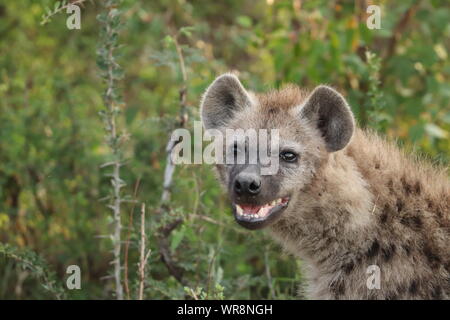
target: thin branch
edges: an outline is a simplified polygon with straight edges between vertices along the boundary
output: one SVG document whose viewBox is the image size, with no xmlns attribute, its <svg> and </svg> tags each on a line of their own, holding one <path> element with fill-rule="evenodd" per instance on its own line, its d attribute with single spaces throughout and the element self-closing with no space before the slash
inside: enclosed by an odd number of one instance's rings
<svg viewBox="0 0 450 320">
<path fill-rule="evenodd" d="M 135 209 L 136 203 L 135 201 L 129 214 L 129 220 L 127 233 L 124 254 L 124 287 L 127 298 L 129 301 L 130 297 L 129 283 L 128 274 L 128 266 L 129 248 L 131 235 L 131 231 L 133 228 L 133 214 Z M 139 188 L 141 179 L 140 175 L 135 184 L 133 196 L 134 199 L 135 197 L 136 199 Z"/>
<path fill-rule="evenodd" d="M 140 246 L 140 251 L 139 274 L 139 283 L 138 300 L 143 300 L 144 287 L 145 279 L 145 267 L 146 265 L 151 252 L 149 249 L 147 253 L 146 252 L 146 245 L 145 222 L 145 205 L 146 204 L 142 203 L 141 210 L 141 226 L 140 233 L 141 237 Z"/>
<path fill-rule="evenodd" d="M 182 78 L 182 84 L 179 92 L 180 112 L 179 127 L 184 128 L 188 120 L 187 105 L 187 81 L 188 81 L 185 63 L 181 47 L 178 42 L 177 36 L 173 36 L 174 43 L 177 54 L 178 60 L 180 67 Z M 171 140 L 172 134 L 171 132 L 168 142 L 166 146 L 166 150 L 167 158 L 165 171 L 164 175 L 163 192 L 161 199 L 161 203 L 167 203 L 170 199 L 172 182 L 173 180 L 173 174 L 175 169 L 175 165 L 172 160 L 171 156 L 174 148 L 181 141 L 175 141 Z"/>
<path fill-rule="evenodd" d="M 101 113 L 105 124 L 105 130 L 107 134 L 107 143 L 110 149 L 113 160 L 105 165 L 112 165 L 111 183 L 113 188 L 111 204 L 107 206 L 113 210 L 113 233 L 111 236 L 113 244 L 113 258 L 116 299 L 123 300 L 123 290 L 121 278 L 121 232 L 122 228 L 121 219 L 121 204 L 124 200 L 121 196 L 121 188 L 126 185 L 120 176 L 120 169 L 122 165 L 122 158 L 121 141 L 124 136 L 118 133 L 117 122 L 117 117 L 120 103 L 116 91 L 117 80 L 121 77 L 119 75 L 120 68 L 115 59 L 115 50 L 118 46 L 117 40 L 118 30 L 120 23 L 120 12 L 117 8 L 119 3 L 114 0 L 109 0 L 104 2 L 106 13 L 99 15 L 99 19 L 103 24 L 101 44 L 98 53 L 99 68 L 103 71 L 102 76 L 107 84 L 104 96 L 104 102 L 107 109 Z"/>
</svg>

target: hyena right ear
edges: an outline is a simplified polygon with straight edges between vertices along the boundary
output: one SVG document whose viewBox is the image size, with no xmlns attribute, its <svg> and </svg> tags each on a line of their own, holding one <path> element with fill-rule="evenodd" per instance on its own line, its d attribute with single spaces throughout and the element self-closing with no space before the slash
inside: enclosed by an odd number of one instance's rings
<svg viewBox="0 0 450 320">
<path fill-rule="evenodd" d="M 234 113 L 251 105 L 251 98 L 236 76 L 230 73 L 226 73 L 218 77 L 208 88 L 204 94 L 201 103 L 201 115 L 203 124 L 206 129 L 217 128 L 224 126 L 232 119 Z"/>
<path fill-rule="evenodd" d="M 326 147 L 329 152 L 334 152 L 343 149 L 349 142 L 353 134 L 355 125 L 352 111 L 343 96 L 329 86 L 321 85 L 314 89 L 304 104 L 301 110 L 301 114 L 303 118 L 307 119 L 319 129 L 326 144 Z"/>
</svg>

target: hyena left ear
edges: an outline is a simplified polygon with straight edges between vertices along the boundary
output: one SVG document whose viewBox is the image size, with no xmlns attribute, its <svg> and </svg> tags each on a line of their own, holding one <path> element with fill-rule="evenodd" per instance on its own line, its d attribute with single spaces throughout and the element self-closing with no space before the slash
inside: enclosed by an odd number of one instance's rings
<svg viewBox="0 0 450 320">
<path fill-rule="evenodd" d="M 352 112 L 344 97 L 336 91 L 328 86 L 320 85 L 314 89 L 304 104 L 301 110 L 301 116 L 307 119 L 312 123 L 316 125 L 321 132 L 326 144 L 326 148 L 330 152 L 341 150 L 348 144 L 353 134 L 355 124 Z"/>
<path fill-rule="evenodd" d="M 209 86 L 204 95 L 201 102 L 201 113 L 203 125 L 206 129 L 217 128 L 225 125 L 231 120 L 235 112 L 243 109 L 251 104 L 251 98 L 236 76 L 230 73 L 227 73 L 220 76 Z"/>
</svg>

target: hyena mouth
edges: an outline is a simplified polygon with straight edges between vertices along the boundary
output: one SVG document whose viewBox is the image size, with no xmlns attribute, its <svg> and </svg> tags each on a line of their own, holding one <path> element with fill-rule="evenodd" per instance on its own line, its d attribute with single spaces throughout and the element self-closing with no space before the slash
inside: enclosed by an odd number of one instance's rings
<svg viewBox="0 0 450 320">
<path fill-rule="evenodd" d="M 234 204 L 234 215 L 237 222 L 244 227 L 252 230 L 264 228 L 278 219 L 282 212 L 288 205 L 289 201 L 289 197 L 282 197 L 284 198 L 279 198 L 269 203 L 262 205 L 254 205 Z"/>
</svg>

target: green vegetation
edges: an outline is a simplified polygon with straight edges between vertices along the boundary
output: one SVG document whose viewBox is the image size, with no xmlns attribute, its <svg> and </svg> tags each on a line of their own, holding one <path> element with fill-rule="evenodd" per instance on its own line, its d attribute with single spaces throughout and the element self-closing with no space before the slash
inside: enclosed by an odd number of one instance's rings
<svg viewBox="0 0 450 320">
<path fill-rule="evenodd" d="M 124 298 L 138 299 L 142 238 L 150 251 L 145 270 L 144 299 L 186 298 L 195 299 L 292 299 L 301 280 L 301 262 L 282 254 L 265 231 L 248 232 L 234 223 L 227 200 L 216 181 L 211 167 L 203 165 L 177 166 L 167 195 L 162 194 L 167 155 L 166 148 L 172 130 L 182 126 L 192 129 L 192 121 L 199 119 L 198 106 L 201 94 L 214 77 L 229 70 L 238 70 L 245 85 L 255 90 L 265 90 L 291 82 L 309 88 L 324 82 L 338 88 L 348 99 L 361 126 L 373 128 L 435 161 L 448 165 L 450 158 L 450 5 L 444 1 L 374 1 L 382 6 L 381 30 L 369 30 L 366 26 L 366 1 L 274 0 L 189 1 L 184 0 L 134 1 L 81 1 L 81 30 L 67 30 L 65 2 L 43 1 L 2 1 L 0 8 L 0 299 L 114 299 L 118 294 L 112 262 L 117 254 L 117 213 L 106 208 L 120 197 L 120 265 L 120 276 Z M 73 263 L 81 267 L 81 290 L 65 290 L 66 268 Z M 141 236 L 141 203 L 146 204 L 145 237 Z M 120 177 L 111 175 L 120 162 Z M 114 62 L 107 53 L 114 46 Z M 117 132 L 111 133 L 112 116 Z M 113 26 L 113 33 L 103 28 Z"/>
</svg>

